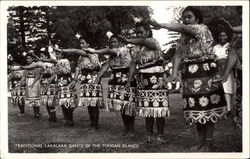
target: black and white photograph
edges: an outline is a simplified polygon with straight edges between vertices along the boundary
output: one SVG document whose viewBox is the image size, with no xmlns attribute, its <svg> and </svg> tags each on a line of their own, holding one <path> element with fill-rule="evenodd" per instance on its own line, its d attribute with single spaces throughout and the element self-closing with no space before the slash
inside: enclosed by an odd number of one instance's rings
<svg viewBox="0 0 250 159">
<path fill-rule="evenodd" d="M 249 1 L 108 1 L 50 1 L 1 1 L 1 8 L 1 113 L 1 146 L 0 157 L 4 159 L 15 158 L 78 158 L 83 155 L 87 158 L 191 158 L 195 156 L 202 158 L 249 158 Z"/>
</svg>

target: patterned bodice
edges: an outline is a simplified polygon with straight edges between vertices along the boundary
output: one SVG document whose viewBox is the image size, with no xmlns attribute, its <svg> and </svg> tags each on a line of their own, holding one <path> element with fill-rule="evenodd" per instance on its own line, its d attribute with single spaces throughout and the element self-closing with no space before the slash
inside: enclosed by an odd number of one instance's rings
<svg viewBox="0 0 250 159">
<path fill-rule="evenodd" d="M 154 50 L 152 50 L 144 46 L 136 46 L 132 48 L 131 53 L 133 60 L 138 64 L 140 68 L 142 68 L 153 63 L 155 63 L 160 60 L 162 59 L 162 55 L 161 48 L 159 43 L 156 39 L 152 38 L 149 38 L 145 40 L 155 43 L 156 49 Z"/>
<path fill-rule="evenodd" d="M 100 64 L 99 59 L 97 54 L 89 54 L 88 57 L 82 56 L 79 57 L 78 62 L 78 66 L 77 66 L 80 70 L 85 69 L 93 69 L 100 68 Z"/>
<path fill-rule="evenodd" d="M 56 66 L 56 70 L 55 68 L 57 74 L 67 74 L 71 73 L 71 69 L 69 60 L 67 59 L 59 59 L 57 62 Z"/>
<path fill-rule="evenodd" d="M 13 75 L 12 73 L 13 77 L 12 75 L 12 80 L 18 80 L 19 79 L 20 80 L 24 74 L 24 70 L 16 70 L 18 71 L 13 71 Z"/>
<path fill-rule="evenodd" d="M 30 69 L 26 70 L 26 77 L 29 78 L 35 78 L 40 70 L 40 68 L 33 68 L 35 69 Z"/>
<path fill-rule="evenodd" d="M 43 74 L 50 74 L 50 75 L 54 73 L 55 66 L 54 65 L 54 64 L 46 62 L 43 63 L 44 67 L 44 71 Z"/>
<path fill-rule="evenodd" d="M 207 26 L 203 24 L 195 24 L 191 25 L 188 25 L 192 30 L 196 32 L 196 34 L 195 38 L 193 38 L 185 34 L 182 34 L 179 40 L 176 50 L 178 54 L 180 54 L 183 59 L 196 59 L 206 57 L 215 57 L 213 52 L 213 48 L 212 45 L 214 41 L 211 33 Z"/>
<path fill-rule="evenodd" d="M 124 68 L 128 68 L 130 65 L 132 59 L 131 57 L 130 50 L 126 47 L 121 47 L 113 49 L 116 50 L 118 52 L 118 56 L 110 57 L 109 61 L 110 65 L 111 68 L 113 69 Z"/>
</svg>

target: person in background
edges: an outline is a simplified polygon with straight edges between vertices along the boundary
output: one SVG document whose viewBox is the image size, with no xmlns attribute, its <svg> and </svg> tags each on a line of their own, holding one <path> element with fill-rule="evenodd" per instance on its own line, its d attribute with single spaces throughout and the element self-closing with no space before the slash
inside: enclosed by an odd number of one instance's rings
<svg viewBox="0 0 250 159">
<path fill-rule="evenodd" d="M 214 55 L 212 45 L 214 41 L 211 33 L 207 26 L 203 24 L 203 18 L 201 12 L 194 7 L 188 6 L 183 10 L 182 15 L 183 24 L 177 23 L 159 23 L 154 20 L 150 20 L 149 23 L 156 29 L 164 28 L 170 30 L 178 32 L 182 34 L 177 45 L 176 52 L 174 56 L 173 69 L 173 73 L 169 76 L 168 81 L 176 81 L 178 78 L 177 73 L 179 65 L 183 63 L 182 75 L 183 87 L 184 116 L 188 124 L 196 124 L 199 138 L 199 141 L 197 145 L 191 147 L 191 151 L 209 152 L 213 150 L 213 142 L 214 126 L 218 119 L 226 115 L 227 107 L 222 84 L 211 82 L 218 76 L 218 64 L 216 61 L 216 55 Z"/>
<path fill-rule="evenodd" d="M 101 70 L 98 75 L 94 83 L 99 83 L 102 77 L 110 67 L 112 71 L 108 84 L 109 85 L 108 92 L 108 97 L 105 102 L 107 109 L 112 112 L 120 112 L 122 117 L 125 129 L 121 136 L 134 137 L 134 125 L 135 117 L 137 113 L 136 100 L 136 81 L 134 77 L 131 81 L 130 86 L 124 89 L 125 84 L 127 84 L 128 79 L 129 69 L 132 60 L 131 56 L 130 51 L 127 47 L 121 45 L 118 39 L 118 35 L 111 35 L 109 42 L 109 48 L 99 50 L 91 49 L 86 49 L 87 52 L 92 53 L 98 54 L 109 55 L 108 61 L 103 65 Z"/>
<path fill-rule="evenodd" d="M 224 68 L 227 60 L 229 43 L 228 40 L 229 40 L 228 33 L 225 31 L 220 31 L 218 35 L 218 44 L 213 47 L 213 51 L 216 56 L 217 54 L 217 59 L 221 67 L 220 71 L 221 73 Z M 230 115 L 233 107 L 232 105 L 233 103 L 234 83 L 234 79 L 233 72 L 231 71 L 227 79 L 223 84 L 223 87 L 227 104 L 228 115 Z"/>
<path fill-rule="evenodd" d="M 225 82 L 229 76 L 233 68 L 235 68 L 236 76 L 236 98 L 235 113 L 234 122 L 241 130 L 242 126 L 242 25 L 235 26 L 233 27 L 230 23 L 230 22 L 223 18 L 221 18 L 220 21 L 223 24 L 229 27 L 232 32 L 234 33 L 229 45 L 227 62 L 222 75 L 221 76 L 221 77 L 214 81 L 216 82 L 220 81 Z M 237 10 L 240 16 L 242 16 L 242 6 L 237 6 Z"/>
</svg>

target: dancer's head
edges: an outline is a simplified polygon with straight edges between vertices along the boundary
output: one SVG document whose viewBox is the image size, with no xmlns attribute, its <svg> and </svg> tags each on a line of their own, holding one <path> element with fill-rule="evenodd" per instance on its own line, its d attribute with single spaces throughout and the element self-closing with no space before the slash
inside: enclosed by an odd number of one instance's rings
<svg viewBox="0 0 250 159">
<path fill-rule="evenodd" d="M 139 22 L 135 24 L 136 32 L 137 37 L 140 38 L 146 39 L 147 38 L 151 38 L 152 36 L 152 31 L 149 24 L 144 22 Z"/>
<path fill-rule="evenodd" d="M 203 23 L 203 17 L 200 11 L 197 9 L 191 6 L 186 7 L 183 11 L 182 14 L 183 23 L 187 25 L 188 24 L 199 24 Z"/>
</svg>

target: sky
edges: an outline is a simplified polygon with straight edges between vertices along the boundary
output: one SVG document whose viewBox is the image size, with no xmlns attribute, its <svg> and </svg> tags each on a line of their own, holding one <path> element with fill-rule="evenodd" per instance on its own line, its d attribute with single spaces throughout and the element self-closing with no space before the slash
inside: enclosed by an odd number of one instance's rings
<svg viewBox="0 0 250 159">
<path fill-rule="evenodd" d="M 167 23 L 171 21 L 173 17 L 173 10 L 171 9 L 167 9 L 167 7 L 165 6 L 159 5 L 155 4 L 157 5 L 153 5 L 149 6 L 153 9 L 153 15 L 152 17 L 158 22 L 163 23 Z M 162 45 L 168 42 L 172 40 L 171 39 L 167 37 L 168 30 L 166 29 L 162 29 L 158 30 L 153 30 L 153 37 L 158 40 L 163 50 L 167 47 Z"/>
</svg>

